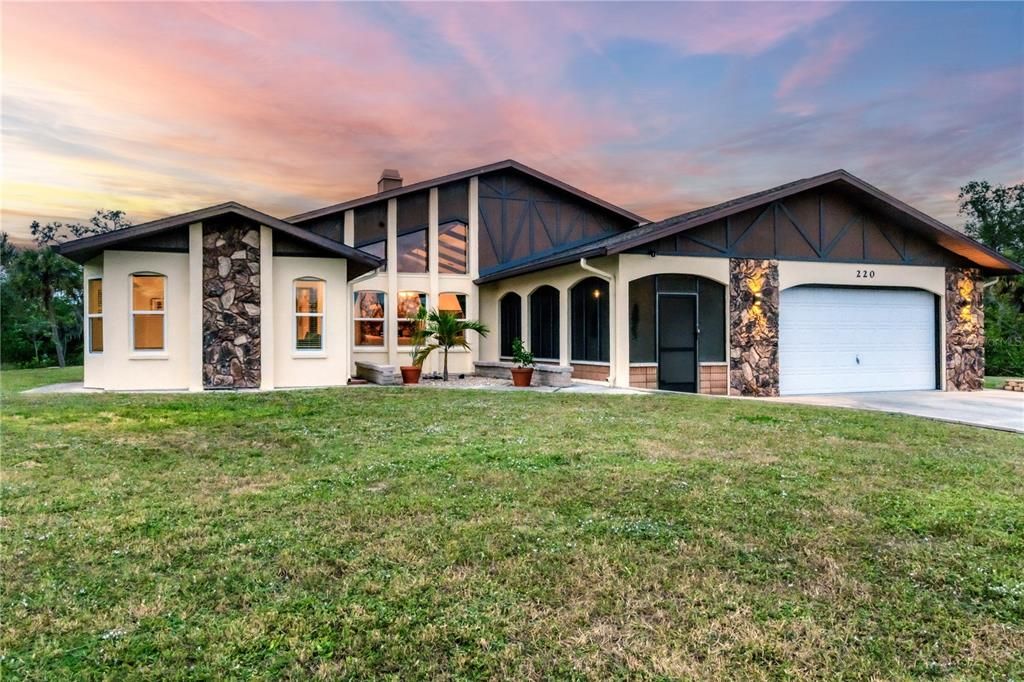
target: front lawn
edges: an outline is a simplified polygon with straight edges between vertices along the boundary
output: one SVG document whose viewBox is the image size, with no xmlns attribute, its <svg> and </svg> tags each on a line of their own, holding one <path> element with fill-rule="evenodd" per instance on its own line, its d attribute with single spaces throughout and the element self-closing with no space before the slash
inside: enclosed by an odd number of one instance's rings
<svg viewBox="0 0 1024 682">
<path fill-rule="evenodd" d="M 658 395 L 626 396 L 364 388 L 240 395 L 20 395 L 13 390 L 54 381 L 53 370 L 3 372 L 0 676 L 14 678 L 501 678 L 719 678 L 952 676 L 986 678 L 1024 677 L 1024 437 L 909 417 L 759 402 Z"/>
</svg>

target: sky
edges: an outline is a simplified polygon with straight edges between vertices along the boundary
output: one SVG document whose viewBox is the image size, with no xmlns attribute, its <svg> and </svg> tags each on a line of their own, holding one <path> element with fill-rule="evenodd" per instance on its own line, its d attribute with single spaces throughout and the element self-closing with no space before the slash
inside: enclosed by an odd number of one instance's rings
<svg viewBox="0 0 1024 682">
<path fill-rule="evenodd" d="M 135 223 L 233 200 L 281 217 L 371 193 L 383 168 L 398 168 L 409 183 L 511 157 L 653 220 L 840 167 L 955 227 L 957 188 L 974 178 L 1009 184 L 1024 181 L 1024 3 L 933 3 L 458 4 L 205 3 L 2 4 L 2 228 L 16 237 L 27 235 L 31 220 L 85 220 L 98 209 L 124 209 Z"/>
</svg>

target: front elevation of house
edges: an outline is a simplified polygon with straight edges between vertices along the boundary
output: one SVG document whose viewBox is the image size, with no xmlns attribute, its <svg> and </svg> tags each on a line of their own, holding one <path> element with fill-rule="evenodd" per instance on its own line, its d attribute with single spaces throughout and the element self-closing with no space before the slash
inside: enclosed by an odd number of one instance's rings
<svg viewBox="0 0 1024 682">
<path fill-rule="evenodd" d="M 761 395 L 926 389 L 971 390 L 980 388 L 984 370 L 982 288 L 986 277 L 1022 272 L 1020 266 L 842 170 L 812 177 L 654 223 L 514 161 L 505 161 L 406 186 L 396 171 L 384 171 L 374 194 L 281 220 L 232 202 L 60 245 L 60 252 L 84 265 L 86 331 L 85 386 L 111 390 L 176 390 L 243 389 L 345 385 L 356 374 L 384 381 L 410 360 L 413 318 L 422 305 L 484 322 L 492 334 L 469 339 L 473 350 L 453 352 L 449 366 L 458 373 L 506 371 L 513 340 L 521 337 L 548 375 L 613 385 L 718 394 Z M 435 371 L 440 358 L 430 357 L 424 370 Z"/>
</svg>

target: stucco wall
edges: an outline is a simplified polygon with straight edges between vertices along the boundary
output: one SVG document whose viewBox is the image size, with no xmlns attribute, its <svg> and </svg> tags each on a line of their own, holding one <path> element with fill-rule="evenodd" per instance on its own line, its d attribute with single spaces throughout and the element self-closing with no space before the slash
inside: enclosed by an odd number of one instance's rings
<svg viewBox="0 0 1024 682">
<path fill-rule="evenodd" d="M 273 370 L 275 387 L 306 387 L 344 385 L 350 376 L 347 365 L 347 347 L 351 335 L 350 318 L 343 303 L 347 294 L 346 261 L 341 258 L 273 257 L 273 343 L 274 353 Z M 297 351 L 295 340 L 294 300 L 293 281 L 304 276 L 325 280 L 323 334 L 323 351 Z"/>
<path fill-rule="evenodd" d="M 529 348 L 530 342 L 530 294 L 541 286 L 548 285 L 558 289 L 560 310 L 559 331 L 560 365 L 567 366 L 571 364 L 570 351 L 570 336 L 569 297 L 571 288 L 582 280 L 596 275 L 576 263 L 538 272 L 530 273 L 489 284 L 480 287 L 480 302 L 481 320 L 490 328 L 491 333 L 481 344 L 481 360 L 498 361 L 500 353 L 500 300 L 506 293 L 515 292 L 521 297 L 521 329 L 524 344 Z M 615 274 L 618 268 L 617 257 L 594 259 L 589 264 L 599 270 Z M 615 320 L 614 295 L 610 305 L 610 319 Z M 612 338 L 610 351 L 614 356 L 616 339 Z"/>
<path fill-rule="evenodd" d="M 188 254 L 144 252 L 106 251 L 102 259 L 104 346 L 102 357 L 86 354 L 86 385 L 111 390 L 153 390 L 186 389 L 189 385 L 189 309 Z M 166 276 L 164 308 L 166 320 L 163 351 L 134 351 L 131 346 L 131 274 L 140 272 L 157 273 Z M 95 265 L 87 269 L 87 276 L 95 276 Z"/>
</svg>

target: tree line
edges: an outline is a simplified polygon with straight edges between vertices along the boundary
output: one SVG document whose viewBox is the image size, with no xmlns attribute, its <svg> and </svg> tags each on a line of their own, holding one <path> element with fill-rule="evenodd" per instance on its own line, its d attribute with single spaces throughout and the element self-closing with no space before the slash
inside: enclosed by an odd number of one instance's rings
<svg viewBox="0 0 1024 682">
<path fill-rule="evenodd" d="M 33 222 L 30 229 L 35 245 L 29 248 L 16 248 L 5 233 L 0 233 L 0 360 L 5 366 L 32 367 L 81 363 L 84 345 L 83 322 L 83 280 L 81 267 L 56 253 L 51 246 L 66 240 L 128 227 L 131 222 L 123 211 L 99 210 L 87 223 Z M 972 181 L 960 189 L 958 213 L 965 218 L 965 233 L 1016 262 L 1024 262 L 1024 183 L 1010 186 L 993 185 L 985 181 Z M 1024 376 L 1024 275 L 998 279 L 984 289 L 986 370 L 989 375 Z"/>
<path fill-rule="evenodd" d="M 83 278 L 81 266 L 57 254 L 52 247 L 60 242 L 127 227 L 132 224 L 121 210 L 99 210 L 87 223 L 33 222 L 30 227 L 34 244 L 30 247 L 18 248 L 11 242 L 7 233 L 0 233 L 0 363 L 8 367 L 42 367 L 56 365 L 81 364 L 84 346 L 83 333 Z"/>
</svg>

